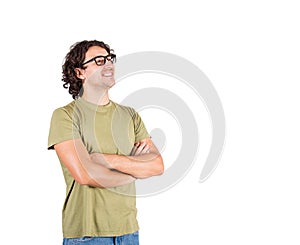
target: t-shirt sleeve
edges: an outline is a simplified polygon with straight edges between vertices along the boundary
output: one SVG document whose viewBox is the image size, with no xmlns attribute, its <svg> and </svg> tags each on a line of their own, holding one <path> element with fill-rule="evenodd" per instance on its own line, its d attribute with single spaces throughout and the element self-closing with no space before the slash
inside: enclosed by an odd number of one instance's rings
<svg viewBox="0 0 300 245">
<path fill-rule="evenodd" d="M 73 116 L 68 113 L 64 108 L 58 108 L 53 112 L 51 120 L 49 133 L 48 140 L 48 149 L 54 149 L 54 145 L 64 141 L 73 139 L 80 138 L 79 130 L 77 125 L 74 123 Z"/>
<path fill-rule="evenodd" d="M 138 142 L 144 139 L 149 138 L 150 138 L 150 136 L 139 114 L 135 111 L 134 110 L 133 119 L 135 134 L 135 142 Z"/>
</svg>

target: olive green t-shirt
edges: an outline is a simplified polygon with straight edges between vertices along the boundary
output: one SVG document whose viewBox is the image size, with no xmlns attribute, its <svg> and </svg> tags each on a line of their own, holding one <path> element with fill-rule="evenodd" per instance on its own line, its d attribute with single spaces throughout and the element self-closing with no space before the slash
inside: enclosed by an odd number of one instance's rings
<svg viewBox="0 0 300 245">
<path fill-rule="evenodd" d="M 129 155 L 134 143 L 149 137 L 149 135 L 138 113 L 132 108 L 120 105 L 112 101 L 102 107 L 88 102 L 81 98 L 78 98 L 67 105 L 57 109 L 53 112 L 48 141 L 48 149 L 53 149 L 55 144 L 68 140 L 81 138 L 89 153 L 94 153 L 96 152 L 110 154 Z M 135 189 L 134 183 L 118 187 L 110 188 L 98 188 L 82 185 L 75 181 L 68 170 L 62 162 L 61 164 L 66 184 L 66 196 L 63 208 L 62 218 L 63 230 L 63 234 L 65 238 L 71 238 L 87 236 L 118 236 L 135 232 L 139 229 L 136 217 L 137 212 L 136 208 Z"/>
</svg>

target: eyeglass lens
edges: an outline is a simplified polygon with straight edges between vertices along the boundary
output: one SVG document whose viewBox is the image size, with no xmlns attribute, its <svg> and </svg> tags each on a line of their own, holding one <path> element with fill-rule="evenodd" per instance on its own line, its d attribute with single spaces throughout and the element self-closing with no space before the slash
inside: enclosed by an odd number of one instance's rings
<svg viewBox="0 0 300 245">
<path fill-rule="evenodd" d="M 111 55 L 109 55 L 105 57 L 97 57 L 96 56 L 95 61 L 98 66 L 101 66 L 105 64 L 106 62 L 106 60 L 111 61 L 113 64 L 115 61 L 115 57 Z"/>
</svg>

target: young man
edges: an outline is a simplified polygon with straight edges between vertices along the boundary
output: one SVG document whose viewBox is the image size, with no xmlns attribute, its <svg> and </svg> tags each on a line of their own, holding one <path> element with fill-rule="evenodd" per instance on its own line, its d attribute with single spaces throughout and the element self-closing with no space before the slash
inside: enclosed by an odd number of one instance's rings
<svg viewBox="0 0 300 245">
<path fill-rule="evenodd" d="M 114 73 L 114 64 L 116 57 L 108 45 L 96 40 L 79 42 L 73 45 L 66 57 L 63 66 L 63 75 L 64 87 L 68 89 L 74 100 L 66 106 L 57 109 L 53 112 L 48 141 L 48 149 L 55 149 L 61 164 L 66 184 L 66 197 L 63 209 L 63 226 L 64 244 L 74 244 L 80 242 L 87 244 L 115 244 L 134 245 L 138 244 L 138 224 L 136 219 L 135 180 L 162 174 L 164 170 L 162 157 L 153 143 L 138 113 L 132 108 L 120 105 L 110 100 L 108 91 L 115 84 Z"/>
</svg>

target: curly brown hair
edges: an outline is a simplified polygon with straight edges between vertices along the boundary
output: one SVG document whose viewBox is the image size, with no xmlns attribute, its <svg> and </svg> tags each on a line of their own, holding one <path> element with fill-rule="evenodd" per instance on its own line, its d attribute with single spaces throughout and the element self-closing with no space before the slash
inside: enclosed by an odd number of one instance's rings
<svg viewBox="0 0 300 245">
<path fill-rule="evenodd" d="M 80 68 L 84 69 L 85 68 L 81 65 L 84 61 L 86 52 L 87 52 L 90 47 L 94 46 L 98 46 L 105 49 L 108 53 L 109 54 L 113 51 L 108 44 L 105 43 L 101 41 L 93 40 L 89 41 L 85 40 L 84 41 L 78 42 L 74 44 L 70 47 L 70 51 L 68 53 L 65 58 L 64 63 L 62 66 L 62 81 L 64 82 L 63 87 L 69 90 L 69 92 L 72 96 L 73 99 L 75 99 L 79 96 L 82 95 L 82 80 L 77 77 L 76 75 L 75 68 Z"/>
</svg>

